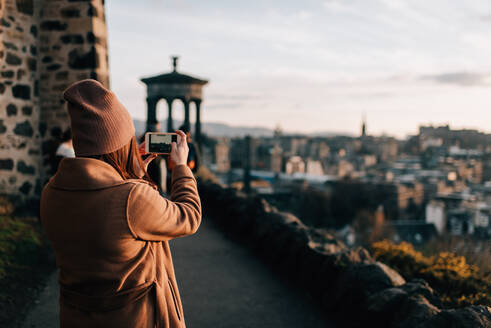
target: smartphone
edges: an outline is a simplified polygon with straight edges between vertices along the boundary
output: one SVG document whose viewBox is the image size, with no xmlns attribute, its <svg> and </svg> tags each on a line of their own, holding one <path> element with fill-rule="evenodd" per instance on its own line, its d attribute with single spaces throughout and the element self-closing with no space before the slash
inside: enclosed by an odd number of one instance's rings
<svg viewBox="0 0 491 328">
<path fill-rule="evenodd" d="M 171 142 L 177 142 L 177 133 L 149 132 L 145 134 L 145 153 L 164 154 L 169 154 L 171 151 Z"/>
</svg>

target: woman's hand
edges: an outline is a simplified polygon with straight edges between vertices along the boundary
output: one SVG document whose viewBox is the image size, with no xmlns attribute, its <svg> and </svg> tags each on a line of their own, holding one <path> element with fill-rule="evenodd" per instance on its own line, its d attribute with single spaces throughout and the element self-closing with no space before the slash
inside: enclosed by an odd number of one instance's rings
<svg viewBox="0 0 491 328">
<path fill-rule="evenodd" d="M 144 170 L 147 171 L 148 166 L 151 161 L 155 159 L 158 155 L 156 154 L 148 153 L 148 155 L 143 161 L 144 166 Z M 145 141 L 139 145 L 138 148 L 138 149 L 140 156 L 147 155 L 147 154 L 145 151 Z"/>
<path fill-rule="evenodd" d="M 187 142 L 187 138 L 186 134 L 182 131 L 181 130 L 177 130 L 176 132 L 178 136 L 177 140 L 177 144 L 176 142 L 172 142 L 172 146 L 170 156 L 170 160 L 176 165 L 174 166 L 181 165 L 187 165 L 187 161 L 189 150 Z"/>
</svg>

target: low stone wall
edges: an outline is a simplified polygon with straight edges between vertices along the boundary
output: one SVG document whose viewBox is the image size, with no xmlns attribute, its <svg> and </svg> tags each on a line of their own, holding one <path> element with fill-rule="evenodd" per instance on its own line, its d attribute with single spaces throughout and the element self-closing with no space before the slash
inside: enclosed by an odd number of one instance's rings
<svg viewBox="0 0 491 328">
<path fill-rule="evenodd" d="M 248 197 L 232 189 L 226 189 L 217 184 L 200 182 L 199 187 L 205 216 L 253 249 L 277 270 L 311 293 L 320 303 L 323 308 L 353 327 L 398 327 L 402 328 L 457 327 L 491 327 L 491 308 L 484 306 L 472 306 L 460 309 L 443 310 L 439 299 L 426 281 L 417 279 L 407 282 L 395 271 L 384 264 L 374 260 L 366 249 L 360 247 L 351 249 L 325 231 L 308 227 L 292 214 L 278 211 L 263 199 L 257 196 Z"/>
</svg>

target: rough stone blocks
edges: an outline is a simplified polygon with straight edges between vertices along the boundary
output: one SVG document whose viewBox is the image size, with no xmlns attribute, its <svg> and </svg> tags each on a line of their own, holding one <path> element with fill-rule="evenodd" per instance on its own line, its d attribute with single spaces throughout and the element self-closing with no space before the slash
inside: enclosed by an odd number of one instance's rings
<svg viewBox="0 0 491 328">
<path fill-rule="evenodd" d="M 70 125 L 61 93 L 71 83 L 83 78 L 95 77 L 108 87 L 108 71 L 104 4 L 102 0 L 73 1 L 67 0 L 0 0 L 0 196 L 10 197 L 18 202 L 20 206 L 30 200 L 39 198 L 42 187 L 51 174 L 45 160 L 54 149 L 45 145 L 56 145 L 56 137 Z"/>
</svg>

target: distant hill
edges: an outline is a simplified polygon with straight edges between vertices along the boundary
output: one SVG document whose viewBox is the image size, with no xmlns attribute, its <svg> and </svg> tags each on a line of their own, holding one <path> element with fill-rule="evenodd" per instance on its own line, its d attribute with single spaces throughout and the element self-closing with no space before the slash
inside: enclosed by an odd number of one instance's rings
<svg viewBox="0 0 491 328">
<path fill-rule="evenodd" d="M 357 136 L 352 133 L 346 132 L 337 132 L 319 131 L 315 131 L 309 134 L 309 135 L 313 137 L 331 137 L 340 136 L 351 137 L 355 137 Z"/>
<path fill-rule="evenodd" d="M 202 123 L 202 132 L 210 136 L 217 137 L 243 137 L 249 135 L 253 137 L 266 136 L 273 136 L 273 130 L 268 128 L 258 127 L 231 126 L 226 124 L 220 123 L 206 122 L 208 123 Z M 144 133 L 146 125 L 145 121 L 136 119 L 135 118 L 134 123 L 136 131 L 136 135 L 140 135 Z M 182 123 L 182 121 L 174 121 L 174 127 L 177 129 Z M 164 130 L 167 125 L 167 120 L 161 121 L 161 125 Z M 194 124 L 192 128 L 194 131 Z"/>
<path fill-rule="evenodd" d="M 207 122 L 202 124 L 202 132 L 213 137 L 243 137 L 247 135 L 254 137 L 268 137 L 273 136 L 274 130 L 269 128 L 261 127 L 234 126 L 222 123 Z M 135 119 L 134 122 L 137 137 L 145 132 L 146 123 L 142 120 Z M 336 133 L 317 131 L 309 135 L 314 136 L 322 136 L 351 135 L 348 133 Z M 182 121 L 174 121 L 174 127 L 177 128 L 182 124 Z M 167 125 L 167 120 L 161 121 L 162 128 L 165 129 Z M 296 134 L 300 135 L 305 133 L 297 133 L 285 131 L 285 134 Z M 192 128 L 194 132 L 194 124 Z"/>
</svg>

